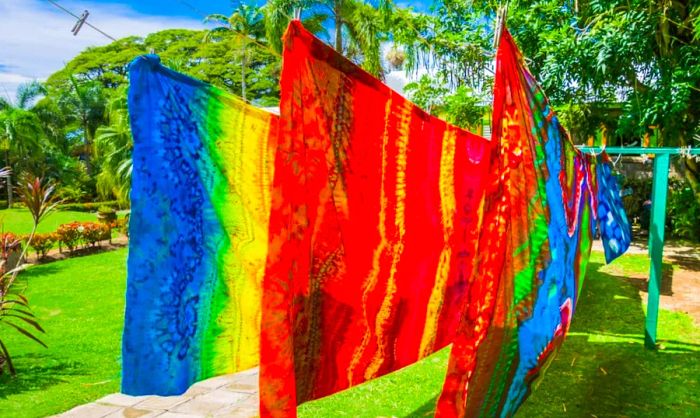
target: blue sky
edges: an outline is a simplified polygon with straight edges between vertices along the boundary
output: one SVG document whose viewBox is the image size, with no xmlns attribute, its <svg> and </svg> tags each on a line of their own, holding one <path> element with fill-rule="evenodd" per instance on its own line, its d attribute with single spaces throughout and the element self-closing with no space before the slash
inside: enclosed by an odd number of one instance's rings
<svg viewBox="0 0 700 418">
<path fill-rule="evenodd" d="M 0 86 L 0 95 L 12 99 L 19 84 L 33 80 L 42 80 L 61 68 L 86 47 L 109 44 L 110 40 L 85 26 L 77 36 L 73 36 L 70 31 L 75 22 L 74 18 L 55 8 L 47 0 L 0 0 Z M 203 29 L 202 14 L 220 13 L 228 15 L 239 2 L 227 0 L 56 0 L 64 7 L 77 14 L 87 9 L 90 13 L 88 21 L 116 38 L 132 35 L 142 35 L 168 28 L 180 28 Z M 409 2 L 397 1 L 400 6 L 410 5 L 419 10 L 427 10 L 428 1 Z M 257 4 L 264 4 L 263 0 L 257 0 Z"/>
</svg>

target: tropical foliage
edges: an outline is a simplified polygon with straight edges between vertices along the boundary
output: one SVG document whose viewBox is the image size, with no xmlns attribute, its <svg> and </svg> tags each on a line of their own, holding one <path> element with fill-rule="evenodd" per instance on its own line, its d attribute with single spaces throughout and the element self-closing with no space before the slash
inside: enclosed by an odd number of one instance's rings
<svg viewBox="0 0 700 418">
<path fill-rule="evenodd" d="M 16 281 L 22 266 L 11 266 L 8 272 L 3 268 L 0 278 L 0 325 L 15 331 L 45 347 L 47 346 L 36 336 L 37 332 L 43 333 L 44 331 L 37 321 L 33 313 L 30 309 L 29 302 L 23 294 L 23 289 L 18 288 Z M 34 222 L 32 231 L 27 238 L 27 242 L 17 259 L 19 264 L 22 263 L 28 247 L 31 246 L 38 226 L 43 219 L 56 208 L 57 202 L 54 192 L 55 188 L 50 182 L 45 182 L 39 178 L 26 176 L 21 179 L 18 189 L 20 198 L 31 214 Z M 16 372 L 9 349 L 0 337 L 0 375 L 7 369 L 12 376 Z M 7 234 L 3 238 L 3 256 L 7 247 Z M 4 256 L 3 267 L 9 258 Z"/>
<path fill-rule="evenodd" d="M 505 2 L 493 0 L 446 0 L 434 2 L 430 10 L 401 7 L 393 0 L 268 0 L 261 8 L 253 1 L 235 3 L 233 10 L 207 16 L 208 30 L 169 29 L 141 37 L 127 37 L 105 46 L 86 49 L 43 83 L 31 83 L 20 88 L 16 98 L 0 100 L 0 148 L 5 165 L 17 173 L 32 173 L 58 182 L 57 194 L 69 203 L 113 199 L 128 207 L 132 145 L 126 100 L 128 64 L 136 56 L 154 51 L 168 67 L 215 85 L 262 107 L 278 105 L 281 38 L 290 20 L 298 16 L 306 27 L 371 73 L 382 78 L 391 70 L 403 70 L 414 81 L 405 88 L 410 98 L 430 112 L 463 127 L 474 128 L 489 112 L 497 8 Z M 576 141 L 580 143 L 603 131 L 611 144 L 639 144 L 643 137 L 655 133 L 661 146 L 700 146 L 700 32 L 700 3 L 696 0 L 570 0 L 509 1 L 507 24 L 522 48 L 532 71 L 549 95 Z M 676 162 L 700 203 L 700 164 L 688 158 Z M 2 196 L 12 203 L 13 177 L 1 180 Z"/>
<path fill-rule="evenodd" d="M 700 133 L 700 3 L 695 0 L 593 0 L 581 1 L 541 0 L 537 2 L 514 0 L 508 3 L 507 23 L 527 58 L 527 63 L 561 113 L 576 140 L 582 143 L 603 127 L 609 136 L 608 143 L 641 145 L 641 138 L 653 131 L 659 135 L 659 146 L 690 146 Z M 451 0 L 436 2 L 431 14 L 401 14 L 403 24 L 396 27 L 393 40 L 405 55 L 405 67 L 410 73 L 427 68 L 436 78 L 435 83 L 452 91 L 464 86 L 482 93 L 489 91 L 492 81 L 491 64 L 494 51 L 495 23 L 498 7 L 506 3 L 493 0 Z M 700 200 L 700 165 L 694 159 L 686 158 L 678 165 Z"/>
</svg>

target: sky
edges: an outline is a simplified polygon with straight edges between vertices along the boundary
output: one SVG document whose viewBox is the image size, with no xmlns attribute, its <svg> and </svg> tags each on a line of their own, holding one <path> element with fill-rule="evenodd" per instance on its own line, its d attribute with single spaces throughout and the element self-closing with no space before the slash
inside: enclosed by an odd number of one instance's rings
<svg viewBox="0 0 700 418">
<path fill-rule="evenodd" d="M 0 0 L 0 95 L 13 101 L 18 84 L 34 80 L 43 81 L 54 72 L 60 69 L 86 47 L 105 45 L 112 41 L 85 25 L 76 37 L 70 32 L 76 19 L 53 6 L 46 0 Z M 60 5 L 78 15 L 87 9 L 90 13 L 88 21 L 116 39 L 133 35 L 141 36 L 157 31 L 170 28 L 203 29 L 202 16 L 213 13 L 230 14 L 237 2 L 229 0 L 56 0 Z M 400 74 L 393 74 L 388 77 L 390 84 L 401 83 L 404 77 Z M 413 6 L 425 10 L 424 2 L 397 2 L 402 5 L 409 3 Z M 257 0 L 261 5 L 265 1 Z"/>
</svg>

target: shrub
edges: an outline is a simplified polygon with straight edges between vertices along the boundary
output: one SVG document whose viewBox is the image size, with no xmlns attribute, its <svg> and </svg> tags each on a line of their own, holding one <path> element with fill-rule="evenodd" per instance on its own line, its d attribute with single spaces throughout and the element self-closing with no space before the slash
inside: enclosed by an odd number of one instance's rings
<svg viewBox="0 0 700 418">
<path fill-rule="evenodd" d="M 82 236 L 86 246 L 95 246 L 101 241 L 110 239 L 111 235 L 111 228 L 107 225 L 98 223 L 90 222 L 85 222 L 81 224 L 82 230 Z"/>
<path fill-rule="evenodd" d="M 700 206 L 695 195 L 690 187 L 684 184 L 679 185 L 671 183 L 671 191 L 668 202 L 667 212 L 670 219 L 670 229 L 673 237 L 692 240 L 696 240 L 700 239 Z"/>
<path fill-rule="evenodd" d="M 63 224 L 58 227 L 56 234 L 60 244 L 65 245 L 71 253 L 78 246 L 82 237 L 82 232 L 83 228 L 80 222 L 73 222 L 68 224 Z"/>
<path fill-rule="evenodd" d="M 98 210 L 98 218 L 100 222 L 110 225 L 117 220 L 117 216 L 116 211 L 112 208 L 108 206 L 101 206 Z"/>
<path fill-rule="evenodd" d="M 58 239 L 57 235 L 54 233 L 44 234 L 40 234 L 36 233 L 34 236 L 30 244 L 31 248 L 35 250 L 38 258 L 44 258 L 53 245 Z"/>
<path fill-rule="evenodd" d="M 65 211 L 90 212 L 95 212 L 104 207 L 111 208 L 109 209 L 116 210 L 120 208 L 119 202 L 115 201 L 107 201 L 105 202 L 83 203 L 71 203 L 59 205 L 57 209 Z"/>
<path fill-rule="evenodd" d="M 101 241 L 111 239 L 111 229 L 110 225 L 94 222 L 74 222 L 61 225 L 56 232 L 57 239 L 60 245 L 65 245 L 72 253 L 82 242 L 86 247 L 95 246 Z"/>
<path fill-rule="evenodd" d="M 130 215 L 128 214 L 123 218 L 115 220 L 117 221 L 113 224 L 113 228 L 116 228 L 122 234 L 128 237 L 129 235 L 129 219 Z"/>
</svg>

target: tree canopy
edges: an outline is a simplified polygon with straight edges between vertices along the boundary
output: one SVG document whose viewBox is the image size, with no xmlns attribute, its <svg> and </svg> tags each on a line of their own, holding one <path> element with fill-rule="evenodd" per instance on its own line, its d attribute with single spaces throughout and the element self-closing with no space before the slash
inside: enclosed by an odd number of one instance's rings
<svg viewBox="0 0 700 418">
<path fill-rule="evenodd" d="M 407 87 L 408 96 L 431 112 L 461 126 L 472 127 L 488 112 L 493 76 L 495 12 L 504 2 L 492 0 L 437 0 L 429 11 L 400 7 L 391 0 L 270 0 L 261 8 L 244 3 L 229 14 L 210 15 L 208 20 L 218 23 L 212 30 L 169 29 L 141 37 L 128 37 L 104 46 L 86 49 L 42 83 L 26 84 L 13 101 L 0 100 L 0 144 L 5 152 L 5 163 L 14 169 L 59 179 L 63 196 L 71 199 L 118 198 L 126 202 L 129 178 L 131 141 L 125 99 L 128 82 L 128 65 L 137 55 L 156 52 L 166 66 L 217 86 L 262 107 L 278 105 L 281 35 L 297 9 L 304 24 L 357 64 L 381 78 L 390 69 L 403 69 L 417 81 Z M 698 145 L 700 130 L 700 0 L 513 0 L 508 3 L 507 25 L 523 51 L 528 65 L 549 96 L 576 142 L 582 143 L 604 127 L 611 143 L 638 144 L 643 136 L 655 131 L 664 146 Z M 700 200 L 700 168 L 694 160 L 685 159 L 682 168 Z"/>
</svg>

